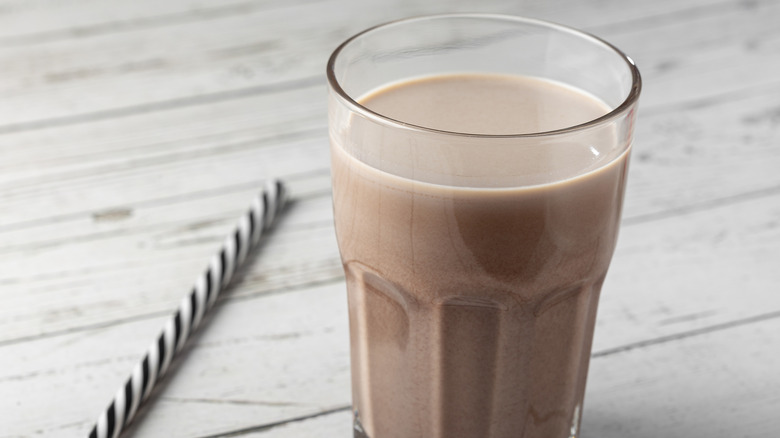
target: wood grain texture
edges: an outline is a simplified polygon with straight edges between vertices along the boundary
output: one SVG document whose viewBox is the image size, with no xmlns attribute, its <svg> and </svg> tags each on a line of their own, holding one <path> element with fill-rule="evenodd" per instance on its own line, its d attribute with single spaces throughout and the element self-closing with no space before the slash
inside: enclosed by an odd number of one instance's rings
<svg viewBox="0 0 780 438">
<path fill-rule="evenodd" d="M 586 29 L 616 44 L 636 59 L 645 80 L 620 241 L 601 301 L 583 432 L 584 437 L 770 436 L 778 429 L 780 349 L 779 333 L 780 161 L 780 2 L 773 0 L 605 0 L 453 1 L 259 0 L 148 0 L 105 2 L 94 0 L 0 0 L 0 300 L 0 438 L 83 436 L 192 282 L 266 177 L 284 177 L 297 199 L 244 272 L 134 425 L 129 436 L 211 437 L 222 436 L 286 437 L 349 435 L 349 367 L 344 285 L 331 220 L 324 65 L 332 49 L 348 35 L 378 22 L 425 13 L 480 10 L 534 16 Z"/>
<path fill-rule="evenodd" d="M 174 365 L 157 393 L 137 418 L 127 436 L 202 436 L 303 415 L 349 404 L 348 332 L 343 282 L 328 286 L 257 298 L 228 300 L 220 304 Z M 92 330 L 5 346 L 0 361 L 0 382 L 3 419 L 16 419 L 3 427 L 3 435 L 22 436 L 40 430 L 43 436 L 85 436 L 95 420 L 95 412 L 100 412 L 151 340 L 157 335 L 164 317 L 132 321 Z M 60 396 L 45 397 L 52 389 Z M 37 411 L 48 415 L 23 415 Z M 100 348 L 95 348 L 95 339 L 100 341 Z"/>
</svg>

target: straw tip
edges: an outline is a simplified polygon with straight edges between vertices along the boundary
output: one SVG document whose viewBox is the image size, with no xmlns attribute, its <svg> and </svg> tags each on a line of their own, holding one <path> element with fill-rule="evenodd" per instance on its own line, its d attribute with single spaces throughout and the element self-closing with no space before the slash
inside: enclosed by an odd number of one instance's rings
<svg viewBox="0 0 780 438">
<path fill-rule="evenodd" d="M 287 187 L 284 181 L 280 179 L 274 178 L 270 178 L 266 183 L 265 190 L 273 197 L 275 204 L 275 210 L 276 212 L 280 211 L 284 207 L 288 200 L 288 195 L 289 195 Z"/>
</svg>

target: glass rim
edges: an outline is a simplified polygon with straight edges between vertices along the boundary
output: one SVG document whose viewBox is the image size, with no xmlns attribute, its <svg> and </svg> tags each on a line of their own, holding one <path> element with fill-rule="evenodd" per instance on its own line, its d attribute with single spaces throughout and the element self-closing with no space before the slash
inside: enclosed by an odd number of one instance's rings
<svg viewBox="0 0 780 438">
<path fill-rule="evenodd" d="M 548 21 L 512 15 L 481 13 L 453 13 L 425 15 L 399 19 L 370 27 L 352 36 L 339 45 L 330 56 L 326 68 L 327 79 L 331 89 L 354 111 L 372 120 L 397 128 L 443 135 L 476 138 L 523 138 L 548 137 L 579 132 L 608 123 L 620 117 L 637 103 L 642 87 L 642 80 L 638 69 L 634 61 L 622 51 L 607 41 L 592 34 L 563 25 Z M 414 124 L 391 118 L 376 112 L 357 102 L 342 87 L 335 75 L 335 64 L 341 52 L 350 44 L 360 38 L 384 28 L 420 21 L 445 18 L 471 18 L 510 21 L 543 26 L 574 35 L 610 49 L 623 60 L 631 73 L 632 79 L 631 87 L 627 96 L 618 106 L 601 116 L 583 123 L 554 130 L 528 133 L 510 134 L 481 134 L 435 129 Z"/>
</svg>

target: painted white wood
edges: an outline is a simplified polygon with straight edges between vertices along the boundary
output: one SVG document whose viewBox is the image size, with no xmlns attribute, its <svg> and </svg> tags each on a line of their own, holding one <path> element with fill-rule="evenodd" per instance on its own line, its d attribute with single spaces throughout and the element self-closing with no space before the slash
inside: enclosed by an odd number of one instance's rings
<svg viewBox="0 0 780 438">
<path fill-rule="evenodd" d="M 777 432 L 780 382 L 777 378 L 780 324 L 779 318 L 759 324 L 750 324 L 626 352 L 622 354 L 593 359 L 591 365 L 586 395 L 583 431 L 584 438 L 659 437 L 681 438 L 699 436 L 729 437 L 744 436 L 757 437 L 772 436 Z"/>
<path fill-rule="evenodd" d="M 648 438 L 662 437 L 677 438 L 700 437 L 773 437 L 777 429 L 778 393 L 780 386 L 776 371 L 780 365 L 775 347 L 780 347 L 777 335 L 780 330 L 780 320 L 776 319 L 764 324 L 749 324 L 720 332 L 715 332 L 594 359 L 591 363 L 581 434 L 582 438 L 621 438 L 625 437 Z M 284 438 L 328 436 L 349 437 L 350 413 L 347 411 L 290 423 L 244 436 L 253 438 Z"/>
<path fill-rule="evenodd" d="M 353 32 L 388 19 L 431 12 L 476 10 L 473 1 L 394 1 L 381 4 L 349 0 L 240 1 L 192 0 L 102 2 L 97 0 L 0 0 L 0 301 L 0 437 L 84 436 L 137 360 L 267 175 L 285 177 L 299 198 L 244 273 L 134 426 L 133 436 L 200 437 L 246 429 L 245 437 L 349 436 L 349 386 L 344 285 L 331 222 L 323 65 L 333 47 Z M 769 0 L 703 0 L 511 1 L 481 1 L 478 9 L 536 16 L 588 29 L 617 44 L 638 62 L 645 80 L 621 237 L 601 301 L 583 437 L 769 436 L 780 427 L 778 391 L 780 297 L 777 293 L 780 234 L 780 133 L 778 129 L 780 4 Z"/>
<path fill-rule="evenodd" d="M 1 0 L 0 5 L 0 36 L 4 37 L 7 46 L 49 42 L 59 40 L 90 38 L 99 35 L 126 31 L 131 28 L 165 27 L 183 22 L 204 21 L 257 12 L 276 6 L 277 2 L 266 0 L 169 0 L 162 4 L 153 0 L 137 0 L 133 2 L 115 2 L 109 3 L 98 0 Z M 653 2 L 611 0 L 596 2 L 572 3 L 566 0 L 528 0 L 514 7 L 522 7 L 527 15 L 563 15 L 572 17 L 579 16 L 595 24 L 611 24 L 667 16 L 695 13 L 697 9 L 724 9 L 723 3 L 714 5 L 708 0 L 690 0 L 683 2 L 664 0 Z M 401 1 L 391 4 L 384 13 L 389 16 L 398 15 L 411 11 L 419 5 Z M 439 4 L 438 8 L 465 9 L 470 5 L 468 1 L 454 1 L 449 4 Z M 483 8 L 494 8 L 495 3 L 487 1 Z"/>
<path fill-rule="evenodd" d="M 201 203 L 201 208 L 183 210 L 174 204 L 167 207 L 134 210 L 130 225 L 106 230 L 106 235 L 94 239 L 77 235 L 35 244 L 29 249 L 3 254 L 0 260 L 8 270 L 3 281 L 3 289 L 15 292 L 7 297 L 11 304 L 0 308 L 0 342 L 88 327 L 103 323 L 170 311 L 192 287 L 212 255 L 219 249 L 228 231 L 232 230 L 240 210 L 235 210 L 236 206 L 247 205 L 254 192 L 246 191 L 239 196 L 225 197 L 232 204 L 228 220 L 214 219 L 208 209 L 214 203 Z M 332 227 L 329 197 L 321 197 L 292 203 L 278 225 L 263 241 L 257 260 L 241 279 L 241 285 L 234 290 L 235 296 L 278 292 L 291 288 L 331 281 L 343 277 Z M 170 222 L 152 226 L 143 225 L 144 221 L 158 212 L 168 218 Z M 197 221 L 176 216 L 199 211 L 204 215 Z M 135 235 L 134 230 L 144 230 L 141 236 Z M 51 245 L 38 251 L 36 246 Z"/>
<path fill-rule="evenodd" d="M 29 129 L 27 123 L 85 115 L 103 114 L 107 111 L 246 88 L 321 76 L 326 59 L 333 47 L 348 36 L 368 26 L 399 17 L 444 11 L 473 10 L 474 6 L 468 2 L 431 1 L 427 2 L 404 2 L 400 7 L 377 8 L 372 2 L 350 2 L 346 0 L 325 0 L 318 2 L 283 2 L 248 8 L 243 14 L 239 8 L 228 14 L 203 15 L 201 20 L 172 21 L 171 25 L 142 27 L 136 29 L 98 34 L 89 38 L 77 38 L 43 44 L 24 44 L 3 48 L 0 43 L 0 64 L 5 65 L 7 77 L 0 89 L 5 92 L 0 129 Z M 765 55 L 773 49 L 764 42 L 777 38 L 778 31 L 774 25 L 780 6 L 767 1 L 754 7 L 740 1 L 694 7 L 692 12 L 674 14 L 674 8 L 655 9 L 675 2 L 655 2 L 651 15 L 643 20 L 630 13 L 635 9 L 625 2 L 610 2 L 604 5 L 581 4 L 579 8 L 565 7 L 565 3 L 549 6 L 527 6 L 523 3 L 498 0 L 482 3 L 480 10 L 524 14 L 559 20 L 578 27 L 590 28 L 632 53 L 641 64 L 647 60 L 649 74 L 658 64 L 673 81 L 658 82 L 670 91 L 657 102 L 653 94 L 646 96 L 645 105 L 707 96 L 706 90 L 717 85 L 722 92 L 744 89 L 741 79 L 749 73 L 762 83 L 777 83 L 771 69 L 774 61 Z M 751 23 L 750 33 L 740 26 L 727 26 L 734 21 Z M 640 57 L 643 49 L 653 50 L 656 59 Z M 663 50 L 678 45 L 687 51 Z"/>
<path fill-rule="evenodd" d="M 191 346 L 172 367 L 163 385 L 135 422 L 136 433 L 127 436 L 172 437 L 203 436 L 347 405 L 349 398 L 349 375 L 346 300 L 341 282 L 327 286 L 249 299 L 233 299 L 220 303 L 192 340 Z M 0 361 L 0 409 L 3 427 L 0 436 L 24 436 L 39 430 L 46 437 L 85 436 L 96 419 L 161 328 L 164 316 L 111 325 L 103 328 L 4 346 Z"/>
<path fill-rule="evenodd" d="M 780 317 L 780 301 L 776 285 L 780 284 L 780 272 L 776 269 L 780 244 L 780 194 L 774 196 L 730 204 L 685 215 L 622 227 L 618 245 L 602 292 L 593 349 L 596 354 L 645 340 L 657 339 L 708 328 L 735 321 L 765 316 Z"/>
<path fill-rule="evenodd" d="M 202 437 L 306 416 L 348 406 L 348 348 L 344 283 L 272 295 L 224 300 L 162 386 L 134 427 L 136 436 Z M 621 351 L 597 351 L 592 364 L 587 400 L 586 436 L 653 436 L 661 427 L 665 436 L 686 437 L 700 430 L 708 436 L 729 436 L 747 425 L 753 432 L 767 432 L 777 418 L 770 416 L 777 408 L 775 371 L 780 364 L 776 349 L 779 317 L 762 321 L 744 322 L 731 327 L 699 332 L 679 332 L 679 338 L 642 346 L 643 339 Z M 128 352 L 142 351 L 159 329 L 161 318 L 151 318 L 102 328 L 5 346 L 0 361 L 0 389 L 9 396 L 0 397 L 0 409 L 15 420 L 6 433 L 22 435 L 33 427 L 52 437 L 84 434 L 90 426 L 90 413 L 99 409 L 140 355 Z M 300 436 L 332 436 L 344 428 L 344 417 L 313 421 L 298 433 L 323 427 L 328 433 Z M 620 331 L 599 328 L 598 337 L 620 337 Z M 739 422 L 730 421 L 718 412 L 718 406 L 733 413 Z M 600 321 L 609 320 L 611 313 L 599 315 Z M 34 416 L 33 412 L 48 412 L 47 417 Z M 276 428 L 271 428 L 267 436 L 276 436 Z M 635 324 L 650 324 L 649 318 Z M 298 426 L 289 425 L 292 434 Z"/>
</svg>

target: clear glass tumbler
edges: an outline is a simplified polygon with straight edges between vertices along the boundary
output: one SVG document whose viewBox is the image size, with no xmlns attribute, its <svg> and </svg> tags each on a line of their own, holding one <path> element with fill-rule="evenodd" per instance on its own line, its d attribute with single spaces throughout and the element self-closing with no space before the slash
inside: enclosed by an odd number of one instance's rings
<svg viewBox="0 0 780 438">
<path fill-rule="evenodd" d="M 641 86 L 640 75 L 631 59 L 603 40 L 566 27 L 530 19 L 498 15 L 458 14 L 407 19 L 371 28 L 345 41 L 333 54 L 327 66 L 334 213 L 337 238 L 347 281 L 350 328 L 354 437 L 387 438 L 462 438 L 575 437 L 578 433 L 598 300 L 617 238 L 637 102 Z M 380 88 L 417 78 L 461 74 L 499 74 L 534 78 L 576 89 L 604 103 L 604 113 L 578 124 L 544 132 L 480 134 L 418 126 L 397 115 L 392 118 L 369 109 L 361 99 Z"/>
</svg>

